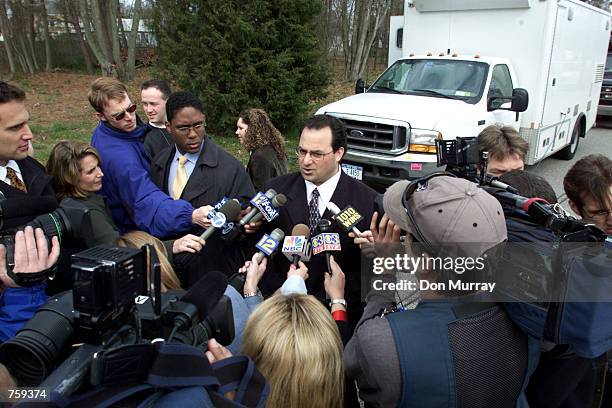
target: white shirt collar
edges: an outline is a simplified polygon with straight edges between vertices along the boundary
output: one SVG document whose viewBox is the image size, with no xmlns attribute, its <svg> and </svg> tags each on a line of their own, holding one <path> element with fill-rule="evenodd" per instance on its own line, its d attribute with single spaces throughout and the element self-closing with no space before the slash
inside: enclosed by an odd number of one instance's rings
<svg viewBox="0 0 612 408">
<path fill-rule="evenodd" d="M 9 167 L 13 169 L 16 173 L 19 179 L 23 181 L 23 177 L 21 173 L 20 169 L 17 163 L 13 160 L 9 160 L 6 166 L 0 166 L 0 180 L 10 185 L 10 181 L 7 176 L 7 167 Z"/>
<path fill-rule="evenodd" d="M 165 124 L 158 125 L 154 123 L 150 122 L 148 122 L 149 125 L 153 127 L 161 129 L 165 129 L 166 128 Z"/>
<path fill-rule="evenodd" d="M 305 181 L 307 196 L 307 203 L 309 203 L 312 196 L 312 193 L 316 187 L 319 194 L 319 201 L 318 205 L 319 209 L 319 214 L 322 216 L 326 209 L 327 205 L 331 200 L 336 188 L 340 178 L 342 170 L 338 166 L 338 170 L 336 174 L 320 185 L 318 186 L 311 182 L 306 180 Z"/>
<path fill-rule="evenodd" d="M 197 163 L 200 154 L 201 148 L 200 149 L 197 153 L 187 153 L 184 155 L 187 159 L 187 161 L 193 164 Z M 182 156 L 182 155 L 177 147 L 175 145 L 175 152 L 174 161 L 178 161 L 179 157 Z"/>
</svg>

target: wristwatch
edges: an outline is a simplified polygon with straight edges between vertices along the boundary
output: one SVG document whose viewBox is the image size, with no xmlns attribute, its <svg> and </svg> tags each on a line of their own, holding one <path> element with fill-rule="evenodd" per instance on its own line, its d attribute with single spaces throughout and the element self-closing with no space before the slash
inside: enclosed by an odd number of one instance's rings
<svg viewBox="0 0 612 408">
<path fill-rule="evenodd" d="M 243 293 L 243 298 L 254 297 L 259 295 L 260 293 L 259 288 L 257 288 L 256 291 L 251 292 L 247 292 Z"/>
<path fill-rule="evenodd" d="M 345 299 L 332 299 L 329 304 L 330 307 L 334 305 L 335 304 L 340 304 L 344 306 L 345 308 L 347 307 L 347 303 Z"/>
</svg>

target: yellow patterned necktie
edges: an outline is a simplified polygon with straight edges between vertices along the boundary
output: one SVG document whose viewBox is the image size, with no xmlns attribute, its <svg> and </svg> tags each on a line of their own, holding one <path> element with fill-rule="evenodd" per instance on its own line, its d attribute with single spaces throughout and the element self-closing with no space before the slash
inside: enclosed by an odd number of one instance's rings
<svg viewBox="0 0 612 408">
<path fill-rule="evenodd" d="M 13 187 L 18 189 L 24 192 L 25 193 L 27 193 L 27 189 L 24 183 L 17 175 L 16 171 L 10 167 L 6 167 L 7 172 L 7 176 L 9 179 Z"/>
<path fill-rule="evenodd" d="M 187 182 L 187 176 L 185 166 L 186 161 L 187 163 L 187 158 L 183 155 L 178 158 L 179 163 L 176 174 L 173 182 L 172 191 L 172 197 L 177 201 L 181 196 Z"/>
</svg>

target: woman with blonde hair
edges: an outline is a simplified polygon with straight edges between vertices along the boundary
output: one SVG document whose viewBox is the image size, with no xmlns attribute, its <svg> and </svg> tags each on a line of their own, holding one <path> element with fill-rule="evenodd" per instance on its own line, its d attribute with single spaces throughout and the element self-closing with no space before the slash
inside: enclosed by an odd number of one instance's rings
<svg viewBox="0 0 612 408">
<path fill-rule="evenodd" d="M 254 310 L 249 319 L 242 338 L 242 354 L 249 356 L 253 359 L 257 367 L 269 382 L 271 391 L 265 407 L 319 408 L 338 408 L 343 406 L 344 378 L 342 359 L 343 347 L 337 327 L 328 310 L 315 297 L 308 295 L 271 296 Z"/>
<path fill-rule="evenodd" d="M 261 109 L 250 108 L 242 111 L 239 115 L 237 123 L 237 129 L 235 133 L 243 147 L 249 151 L 250 157 L 246 169 L 256 189 L 261 190 L 263 186 L 268 180 L 288 173 L 287 163 L 287 157 L 284 138 L 272 123 L 269 117 L 265 111 Z"/>
</svg>

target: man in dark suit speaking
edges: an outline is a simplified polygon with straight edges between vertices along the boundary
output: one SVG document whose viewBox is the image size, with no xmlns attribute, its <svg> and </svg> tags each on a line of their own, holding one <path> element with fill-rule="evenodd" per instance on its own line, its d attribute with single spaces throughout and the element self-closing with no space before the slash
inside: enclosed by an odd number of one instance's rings
<svg viewBox="0 0 612 408">
<path fill-rule="evenodd" d="M 340 168 L 340 163 L 346 151 L 346 129 L 342 122 L 333 116 L 325 115 L 316 115 L 306 120 L 302 128 L 299 143 L 296 152 L 300 171 L 272 179 L 265 186 L 264 191 L 271 188 L 286 195 L 287 203 L 280 211 L 280 215 L 270 223 L 269 229 L 280 228 L 289 236 L 295 224 L 305 224 L 311 226 L 311 233 L 317 234 L 316 224 L 321 218 L 331 220 L 332 214 L 326 207 L 330 201 L 342 209 L 351 204 L 364 218 L 355 226 L 362 231 L 369 229 L 371 218 L 374 211 L 375 191 L 361 182 L 346 175 Z M 334 257 L 346 274 L 346 287 L 345 292 L 349 321 L 356 322 L 359 318 L 362 311 L 360 297 L 361 254 L 359 249 L 341 228 L 332 222 L 332 231 L 340 234 L 341 252 L 334 252 Z M 289 268 L 289 261 L 281 254 L 277 254 L 265 275 L 260 285 L 264 294 L 268 294 L 280 287 Z M 325 300 L 324 283 L 324 273 L 327 268 L 324 254 L 312 257 L 309 266 L 309 277 L 306 281 L 308 292 Z"/>
<path fill-rule="evenodd" d="M 176 92 L 171 94 L 166 103 L 166 127 L 176 144 L 163 150 L 156 157 L 151 166 L 151 177 L 161 190 L 166 192 L 176 200 L 181 199 L 188 201 L 196 208 L 203 206 L 213 206 L 225 197 L 229 199 L 235 198 L 242 202 L 247 202 L 254 194 L 253 186 L 241 163 L 207 137 L 205 131 L 206 124 L 201 101 L 191 92 Z M 227 275 L 234 272 L 245 262 L 236 245 L 227 245 L 215 234 L 208 241 L 204 249 L 200 254 L 199 272 L 194 275 L 191 271 L 186 283 L 189 285 L 197 281 L 199 275 L 213 268 L 224 271 Z"/>
</svg>

